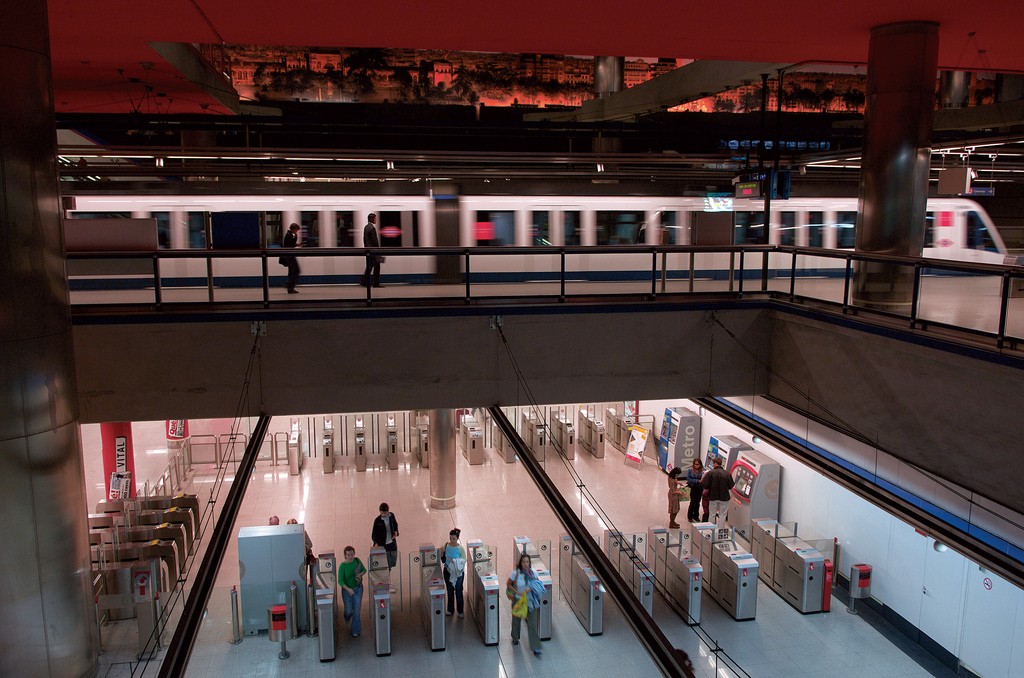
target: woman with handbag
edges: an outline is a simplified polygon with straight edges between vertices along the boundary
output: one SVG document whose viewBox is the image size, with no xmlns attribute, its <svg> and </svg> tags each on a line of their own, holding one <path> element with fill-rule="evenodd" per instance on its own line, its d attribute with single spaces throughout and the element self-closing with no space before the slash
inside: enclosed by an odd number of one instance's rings
<svg viewBox="0 0 1024 678">
<path fill-rule="evenodd" d="M 537 593 L 537 588 L 533 583 L 542 586 L 531 566 L 531 557 L 524 553 L 520 558 L 516 569 L 510 574 L 506 586 L 506 595 L 512 603 L 512 622 L 511 635 L 513 645 L 519 645 L 521 629 L 522 620 L 526 618 L 530 645 L 536 657 L 542 654 L 538 629 L 540 597 Z"/>
<path fill-rule="evenodd" d="M 464 617 L 464 577 L 466 565 L 466 553 L 464 547 L 458 542 L 461 531 L 457 528 L 453 528 L 449 534 L 449 540 L 443 548 L 441 559 L 444 566 L 444 578 L 448 594 L 446 615 L 451 616 L 457 611 L 458 617 Z"/>
<path fill-rule="evenodd" d="M 687 472 L 686 477 L 686 483 L 690 493 L 689 504 L 687 512 L 687 518 L 689 522 L 696 522 L 700 515 L 702 496 L 701 480 L 704 473 L 703 464 L 699 458 L 694 458 L 691 467 Z"/>
</svg>

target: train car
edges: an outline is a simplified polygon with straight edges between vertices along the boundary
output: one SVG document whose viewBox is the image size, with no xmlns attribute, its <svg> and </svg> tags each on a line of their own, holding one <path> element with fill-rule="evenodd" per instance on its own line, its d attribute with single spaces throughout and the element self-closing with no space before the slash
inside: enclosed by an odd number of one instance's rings
<svg viewBox="0 0 1024 678">
<path fill-rule="evenodd" d="M 383 270 L 384 282 L 422 282 L 442 275 L 446 266 L 428 250 L 433 247 L 528 247 L 532 253 L 505 257 L 476 257 L 473 264 L 473 280 L 510 282 L 557 279 L 561 267 L 557 246 L 593 246 L 595 256 L 576 253 L 565 263 L 569 277 L 582 280 L 643 280 L 651 275 L 650 253 L 599 256 L 601 247 L 648 244 L 773 244 L 836 250 L 854 248 L 857 207 L 856 198 L 793 198 L 772 203 L 771 224 L 766 230 L 761 200 L 712 200 L 702 197 L 619 196 L 533 196 L 477 195 L 445 196 L 259 195 L 76 195 L 67 220 L 145 218 L 155 224 L 160 249 L 278 248 L 289 223 L 300 224 L 302 247 L 332 249 L 331 256 L 303 256 L 303 281 L 308 284 L 345 284 L 358 282 L 365 261 L 359 256 L 335 256 L 340 251 L 362 249 L 362 229 L 370 212 L 377 213 L 381 247 L 424 251 L 423 256 L 390 257 Z M 1007 250 L 997 229 L 981 206 L 967 198 L 928 199 L 924 256 L 954 261 L 1002 263 Z M 209 271 L 205 258 L 164 260 L 160 271 L 170 285 L 205 285 Z M 213 275 L 236 286 L 258 285 L 261 278 L 260 259 L 217 259 Z M 701 254 L 695 266 L 698 275 L 715 277 L 730 269 L 727 254 Z M 803 257 L 800 267 L 807 275 L 839 274 L 843 262 L 825 257 Z M 665 263 L 670 271 L 688 270 L 689 262 L 678 252 Z M 273 257 L 271 276 L 285 275 Z"/>
</svg>

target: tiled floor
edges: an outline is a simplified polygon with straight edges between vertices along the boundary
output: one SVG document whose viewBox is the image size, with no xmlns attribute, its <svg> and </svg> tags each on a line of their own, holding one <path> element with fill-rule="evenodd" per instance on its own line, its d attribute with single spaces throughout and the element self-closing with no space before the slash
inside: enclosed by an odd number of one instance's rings
<svg viewBox="0 0 1024 678">
<path fill-rule="evenodd" d="M 364 634 L 354 640 L 339 626 L 337 660 L 323 665 L 318 660 L 316 638 L 300 637 L 288 643 L 291 659 L 277 660 L 278 646 L 263 636 L 248 636 L 238 645 L 230 644 L 229 592 L 238 581 L 237 545 L 232 543 L 221 567 L 216 589 L 186 675 L 228 678 L 234 676 L 354 674 L 363 678 L 407 676 L 596 676 L 657 675 L 657 669 L 610 599 L 605 607 L 604 634 L 589 637 L 560 595 L 555 598 L 553 638 L 543 644 L 544 656 L 535 659 L 526 642 L 515 648 L 509 640 L 510 609 L 502 605 L 500 645 L 485 648 L 471 618 L 448 618 L 447 651 L 430 652 L 406 571 L 401 589 L 402 608 L 393 611 L 393 655 L 376 658 L 373 636 L 364 612 Z M 507 464 L 489 450 L 484 465 L 471 467 L 461 453 L 458 457 L 458 504 L 453 510 L 429 510 L 429 473 L 406 455 L 398 471 L 371 470 L 361 474 L 348 466 L 324 475 L 320 459 L 309 459 L 300 476 L 289 476 L 286 467 L 258 463 L 235 527 L 265 524 L 269 514 L 304 522 L 316 550 L 340 550 L 352 543 L 363 558 L 370 547 L 370 527 L 380 501 L 389 502 L 399 522 L 399 547 L 405 554 L 426 542 L 442 543 L 452 525 L 461 527 L 463 543 L 477 538 L 495 546 L 501 577 L 511 569 L 513 535 L 556 541 L 563 530 L 520 463 Z M 735 623 L 706 593 L 702 603 L 702 633 L 731 657 L 748 676 L 953 676 L 922 651 L 912 650 L 914 658 L 900 650 L 897 643 L 834 600 L 832 613 L 802 616 L 764 586 L 759 586 L 757 620 Z M 623 465 L 623 456 L 610 446 L 604 460 L 578 452 L 574 467 L 620 531 L 637 532 L 665 522 L 664 474 L 649 461 L 638 469 Z M 653 615 L 671 641 L 690 655 L 698 676 L 743 675 L 719 660 L 696 632 L 658 599 Z M 105 625 L 100 676 L 131 675 L 129 663 L 137 643 L 133 621 Z M 162 422 L 134 425 L 138 477 L 156 477 L 164 466 Z M 550 456 L 545 468 L 595 536 L 607 527 L 581 498 L 567 470 Z M 98 455 L 98 427 L 83 426 L 90 504 L 102 494 Z M 226 422 L 192 422 L 192 432 L 225 428 Z M 197 487 L 207 487 L 203 473 L 196 473 Z M 273 423 L 273 431 L 285 430 L 286 420 Z M 157 675 L 153 667 L 133 675 Z M 552 568 L 557 587 L 557 561 Z"/>
</svg>

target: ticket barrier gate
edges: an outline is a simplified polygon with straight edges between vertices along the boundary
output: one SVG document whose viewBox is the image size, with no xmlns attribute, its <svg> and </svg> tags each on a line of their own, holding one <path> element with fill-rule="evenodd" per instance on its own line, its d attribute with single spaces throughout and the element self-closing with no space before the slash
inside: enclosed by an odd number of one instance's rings
<svg viewBox="0 0 1024 678">
<path fill-rule="evenodd" d="M 157 559 L 151 559 L 146 566 L 132 570 L 132 594 L 138 631 L 139 659 L 151 659 L 156 657 L 159 650 L 165 645 L 164 638 L 165 629 L 161 623 L 161 603 L 159 597 L 159 591 L 154 584 L 157 573 L 162 564 Z"/>
<path fill-rule="evenodd" d="M 729 539 L 715 542 L 712 549 L 712 581 L 708 589 L 712 597 L 737 621 L 752 620 L 756 615 L 758 572 L 758 564 L 752 555 L 733 541 L 731 528 L 725 528 L 721 532 L 729 532 Z"/>
<path fill-rule="evenodd" d="M 654 567 L 655 576 L 669 600 L 685 613 L 685 621 L 692 625 L 700 623 L 701 613 L 701 593 L 704 569 L 696 558 L 690 555 L 690 543 L 691 535 L 685 529 L 671 529 L 658 526 L 648 529 L 648 540 L 652 553 L 650 560 Z"/>
<path fill-rule="evenodd" d="M 578 415 L 579 443 L 582 448 L 597 458 L 603 458 L 605 454 L 605 448 L 606 440 L 604 423 L 588 410 L 581 408 Z"/>
<path fill-rule="evenodd" d="M 605 530 L 605 552 L 623 579 L 629 583 L 634 594 L 639 600 L 648 614 L 653 614 L 654 572 L 645 560 L 645 533 L 625 534 L 618 531 Z"/>
<path fill-rule="evenodd" d="M 796 536 L 796 524 L 783 525 L 772 519 L 752 520 L 751 529 L 751 549 L 759 563 L 763 564 L 760 578 L 785 600 L 803 614 L 822 612 L 825 577 L 825 558 L 817 549 Z"/>
<path fill-rule="evenodd" d="M 336 565 L 336 558 L 334 552 L 320 553 L 315 562 L 313 575 L 316 614 L 315 621 L 317 631 L 319 656 L 321 662 L 335 661 L 336 655 L 337 582 Z M 310 633 L 314 631 L 311 626 Z"/>
<path fill-rule="evenodd" d="M 446 633 L 444 609 L 445 605 L 446 588 L 442 575 L 440 560 L 437 550 L 433 544 L 426 544 L 419 547 L 419 564 L 421 568 L 421 596 L 423 607 L 423 621 L 431 651 L 441 651 L 446 649 Z"/>
<path fill-rule="evenodd" d="M 495 549 L 479 540 L 467 541 L 467 551 L 468 559 L 467 568 L 471 568 L 472 583 L 470 591 L 471 601 L 470 607 L 477 627 L 486 646 L 498 645 L 499 639 L 499 597 L 502 583 L 496 571 L 496 562 L 497 558 Z"/>
<path fill-rule="evenodd" d="M 625 414 L 620 415 L 615 408 L 606 408 L 604 421 L 607 423 L 607 436 L 613 447 L 621 452 L 625 453 L 629 440 L 629 428 L 633 423 Z"/>
<path fill-rule="evenodd" d="M 570 535 L 562 535 L 560 539 L 559 558 L 559 584 L 561 592 L 587 633 L 592 636 L 603 634 L 603 601 L 605 589 L 582 554 L 578 552 Z"/>
<path fill-rule="evenodd" d="M 183 560 L 179 560 L 176 544 L 171 540 L 154 540 L 145 542 L 123 542 L 119 544 L 94 546 L 90 548 L 92 562 L 97 565 L 104 563 L 129 563 L 133 561 L 145 562 L 156 561 L 161 565 L 153 570 L 153 585 L 160 591 L 170 591 L 180 572 Z"/>
<path fill-rule="evenodd" d="M 459 437 L 464 456 L 471 465 L 479 465 L 484 463 L 483 430 L 474 417 L 470 416 L 465 416 L 462 420 L 460 427 Z"/>
<path fill-rule="evenodd" d="M 427 416 L 419 414 L 416 418 L 416 424 L 413 431 L 413 446 L 416 457 L 422 468 L 429 468 L 429 420 Z"/>
<path fill-rule="evenodd" d="M 522 420 L 521 433 L 525 443 L 533 453 L 536 461 L 545 461 L 547 451 L 550 446 L 549 437 L 547 427 L 544 422 L 536 418 L 532 411 L 522 412 Z"/>
<path fill-rule="evenodd" d="M 396 419 L 394 414 L 388 414 L 386 417 L 385 435 L 386 439 L 386 460 L 387 468 L 391 470 L 397 470 L 399 466 L 399 456 L 398 437 Z"/>
<path fill-rule="evenodd" d="M 574 424 L 564 414 L 560 413 L 551 420 L 552 435 L 552 439 L 563 452 L 566 458 L 570 460 L 575 459 L 576 439 L 576 432 Z"/>
<path fill-rule="evenodd" d="M 354 433 L 355 437 L 354 456 L 355 469 L 360 472 L 365 472 L 367 468 L 367 448 L 366 433 L 363 416 L 357 416 L 355 419 Z"/>
<path fill-rule="evenodd" d="M 517 536 L 514 539 L 513 553 L 515 557 L 513 567 L 517 567 L 521 555 L 525 553 L 531 557 L 531 565 L 538 578 L 544 586 L 545 591 L 541 599 L 541 604 L 538 615 L 538 635 L 541 640 L 549 640 L 552 636 L 552 620 L 553 580 L 544 557 L 550 550 L 550 545 L 546 542 L 541 543 L 539 549 L 529 537 Z"/>
<path fill-rule="evenodd" d="M 290 475 L 299 475 L 303 464 L 302 443 L 302 431 L 298 419 L 292 419 L 290 425 L 290 430 L 288 435 L 287 450 L 287 458 Z"/>
<path fill-rule="evenodd" d="M 333 417 L 325 417 L 322 441 L 323 459 L 323 473 L 335 473 L 335 451 L 334 440 Z"/>
<path fill-rule="evenodd" d="M 507 463 L 514 463 L 516 460 L 516 453 L 514 449 L 495 423 L 492 429 L 492 439 L 494 442 L 495 448 L 501 458 Z"/>
<path fill-rule="evenodd" d="M 368 561 L 368 588 L 370 595 L 370 608 L 375 636 L 375 647 L 377 656 L 390 656 L 392 651 L 391 640 L 391 584 L 390 571 L 386 550 L 382 547 L 373 547 L 370 551 Z"/>
<path fill-rule="evenodd" d="M 178 564 L 177 569 L 171 569 L 171 574 L 175 577 L 179 575 L 189 546 L 186 540 L 186 533 L 183 525 L 166 523 L 158 526 L 143 526 L 108 528 L 101 530 L 91 529 L 89 536 L 91 546 L 95 546 L 128 544 L 134 542 L 170 541 L 174 542 Z"/>
</svg>

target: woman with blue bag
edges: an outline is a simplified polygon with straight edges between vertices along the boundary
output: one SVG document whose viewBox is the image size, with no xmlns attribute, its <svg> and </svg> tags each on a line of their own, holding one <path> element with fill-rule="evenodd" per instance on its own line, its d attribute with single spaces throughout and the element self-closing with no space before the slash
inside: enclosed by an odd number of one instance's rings
<svg viewBox="0 0 1024 678">
<path fill-rule="evenodd" d="M 453 528 L 449 534 L 449 540 L 443 548 L 441 559 L 444 566 L 443 572 L 447 590 L 447 616 L 452 616 L 457 609 L 458 618 L 464 617 L 464 579 L 466 564 L 466 553 L 464 548 L 459 542 L 461 531 L 457 528 Z"/>
<path fill-rule="evenodd" d="M 530 645 L 536 657 L 542 654 L 538 630 L 539 610 L 544 589 L 532 567 L 531 557 L 525 553 L 520 557 L 518 565 L 509 576 L 506 587 L 506 595 L 513 604 L 512 609 L 512 627 L 511 634 L 513 645 L 518 645 L 520 640 L 522 620 L 526 618 Z"/>
</svg>

